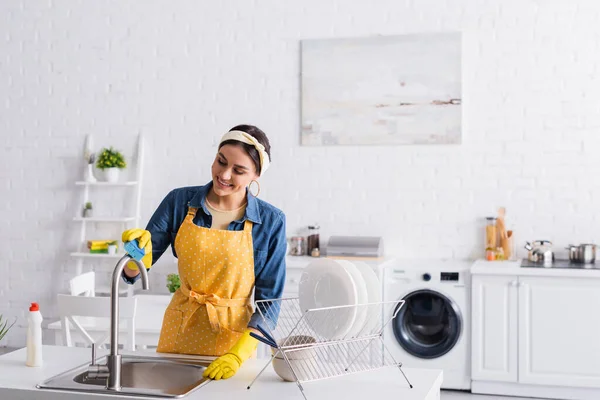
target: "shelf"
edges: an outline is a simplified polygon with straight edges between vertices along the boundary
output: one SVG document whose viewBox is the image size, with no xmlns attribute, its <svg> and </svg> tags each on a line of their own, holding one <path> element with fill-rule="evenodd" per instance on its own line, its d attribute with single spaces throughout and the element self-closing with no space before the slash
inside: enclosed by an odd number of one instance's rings
<svg viewBox="0 0 600 400">
<path fill-rule="evenodd" d="M 74 217 L 73 220 L 76 221 L 102 222 L 128 222 L 133 221 L 137 218 L 135 217 Z"/>
<path fill-rule="evenodd" d="M 69 254 L 73 257 L 80 257 L 97 258 L 118 259 L 119 259 L 125 255 L 125 253 L 118 253 L 113 255 L 109 254 L 97 253 L 77 252 L 73 252 Z"/>
<path fill-rule="evenodd" d="M 76 181 L 75 184 L 79 186 L 133 186 L 138 184 L 138 181 L 115 182 L 108 182 L 100 181 L 96 182 Z"/>
</svg>

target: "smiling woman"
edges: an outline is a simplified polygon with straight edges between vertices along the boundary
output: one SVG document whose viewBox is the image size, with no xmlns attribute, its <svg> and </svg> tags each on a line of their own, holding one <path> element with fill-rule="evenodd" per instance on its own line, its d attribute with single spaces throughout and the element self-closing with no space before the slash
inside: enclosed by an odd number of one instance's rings
<svg viewBox="0 0 600 400">
<path fill-rule="evenodd" d="M 212 205 L 222 210 L 233 210 L 238 209 L 244 204 L 245 190 L 252 182 L 258 183 L 257 178 L 263 174 L 268 167 L 270 159 L 270 145 L 265 133 L 256 127 L 248 125 L 238 125 L 225 134 L 220 142 L 218 152 L 212 166 L 213 190 L 208 194 L 208 199 Z"/>
<path fill-rule="evenodd" d="M 241 365 L 254 351 L 258 341 L 249 335 L 261 322 L 260 315 L 253 310 L 251 300 L 252 294 L 256 300 L 281 298 L 285 276 L 285 255 L 286 251 L 285 216 L 282 211 L 256 197 L 258 193 L 250 193 L 249 186 L 263 175 L 270 164 L 270 145 L 265 133 L 253 125 L 237 125 L 222 136 L 211 170 L 212 180 L 207 185 L 174 189 L 163 200 L 144 229 L 131 229 L 123 233 L 123 241 L 139 240 L 139 247 L 146 249 L 145 266 L 149 269 L 171 244 L 173 253 L 178 259 L 178 271 L 181 283 L 164 315 L 157 352 L 219 356 L 206 370 L 205 375 L 212 379 L 227 378 L 234 375 Z M 123 277 L 130 284 L 140 277 L 136 268 L 125 268 Z"/>
</svg>

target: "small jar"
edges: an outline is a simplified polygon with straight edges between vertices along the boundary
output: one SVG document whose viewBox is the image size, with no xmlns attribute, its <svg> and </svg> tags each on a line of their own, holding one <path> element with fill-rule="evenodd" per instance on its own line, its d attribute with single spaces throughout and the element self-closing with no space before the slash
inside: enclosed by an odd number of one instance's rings
<svg viewBox="0 0 600 400">
<path fill-rule="evenodd" d="M 300 256 L 305 255 L 305 238 L 301 236 L 295 236 L 290 238 L 290 249 L 289 254 L 293 256 Z"/>
<path fill-rule="evenodd" d="M 320 248 L 319 237 L 319 230 L 320 228 L 318 224 L 313 224 L 315 225 L 308 226 L 307 250 L 307 254 L 311 255 L 313 250 L 314 249 L 318 249 Z"/>
</svg>

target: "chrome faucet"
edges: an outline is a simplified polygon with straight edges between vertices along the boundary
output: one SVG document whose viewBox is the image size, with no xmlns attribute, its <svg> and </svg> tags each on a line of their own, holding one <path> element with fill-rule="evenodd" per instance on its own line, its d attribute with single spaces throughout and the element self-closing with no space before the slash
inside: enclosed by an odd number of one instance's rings
<svg viewBox="0 0 600 400">
<path fill-rule="evenodd" d="M 110 300 L 111 300 L 110 346 L 110 353 L 107 357 L 107 363 L 102 365 L 95 364 L 95 345 L 92 346 L 92 363 L 88 369 L 88 378 L 107 378 L 107 389 L 117 391 L 121 390 L 121 356 L 118 352 L 119 316 L 118 287 L 123 270 L 128 261 L 132 261 L 136 263 L 141 274 L 142 286 L 143 290 L 149 290 L 148 274 L 143 263 L 126 254 L 118 262 L 113 272 L 112 279 Z"/>
</svg>

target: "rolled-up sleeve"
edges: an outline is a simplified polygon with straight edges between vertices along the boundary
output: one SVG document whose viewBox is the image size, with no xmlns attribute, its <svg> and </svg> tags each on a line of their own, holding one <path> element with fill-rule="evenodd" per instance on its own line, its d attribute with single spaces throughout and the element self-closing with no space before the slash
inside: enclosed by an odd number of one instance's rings
<svg viewBox="0 0 600 400">
<path fill-rule="evenodd" d="M 151 233 L 152 251 L 152 265 L 159 259 L 172 242 L 172 237 L 174 217 L 174 196 L 172 190 L 162 201 L 153 214 L 146 227 L 146 229 Z M 137 280 L 141 278 L 140 274 L 132 278 L 128 277 L 123 272 L 122 276 L 124 281 L 129 284 L 134 284 Z"/>
<path fill-rule="evenodd" d="M 287 246 L 286 237 L 286 221 L 284 213 L 279 213 L 270 233 L 269 241 L 266 260 L 263 268 L 256 272 L 255 281 L 255 290 L 254 295 L 255 301 L 262 300 L 279 299 L 282 297 L 286 276 L 286 269 L 285 258 Z M 279 305 L 274 303 L 269 303 L 270 307 L 261 307 L 261 311 L 269 323 L 269 328 L 273 329 L 277 323 L 279 312 Z M 260 314 L 257 309 L 252 316 L 248 326 L 255 328 L 263 321 Z"/>
</svg>

